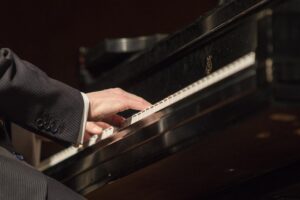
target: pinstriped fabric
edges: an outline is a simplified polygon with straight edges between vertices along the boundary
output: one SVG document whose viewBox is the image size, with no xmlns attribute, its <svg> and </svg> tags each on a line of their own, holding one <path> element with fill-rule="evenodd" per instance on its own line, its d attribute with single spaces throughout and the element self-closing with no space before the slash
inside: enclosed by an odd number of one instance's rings
<svg viewBox="0 0 300 200">
<path fill-rule="evenodd" d="M 0 200 L 84 200 L 85 198 L 76 193 L 62 184 L 51 178 L 37 171 L 30 166 L 25 163 L 18 160 L 8 151 L 0 146 Z"/>
<path fill-rule="evenodd" d="M 81 196 L 65 186 L 53 179 L 49 177 L 47 177 L 48 187 L 47 200 L 85 200 L 85 198 Z"/>
<path fill-rule="evenodd" d="M 47 180 L 45 176 L 39 172 L 30 167 L 23 164 L 16 160 L 6 157 L 0 156 L 0 199 L 7 200 L 42 200 L 46 199 L 47 191 Z"/>
<path fill-rule="evenodd" d="M 80 91 L 79 91 L 49 77 L 35 66 L 28 62 L 21 59 L 9 49 L 3 48 L 0 51 L 0 95 L 1 99 L 0 110 L 0 114 L 5 118 L 12 121 L 21 126 L 32 131 L 57 140 L 75 144 L 77 140 L 80 129 L 81 120 L 83 115 L 83 100 Z"/>
<path fill-rule="evenodd" d="M 35 66 L 21 59 L 9 49 L 0 48 L 0 115 L 5 118 L 31 131 L 57 140 L 75 144 L 77 141 L 83 113 L 83 99 L 79 91 L 49 77 Z M 0 147 L 0 200 L 44 200 L 48 197 L 48 200 L 54 200 L 65 199 L 82 200 L 83 198 L 57 182 L 49 178 L 22 162 L 15 159 L 12 154 Z M 0 145 L 8 147 L 5 143 L 8 142 L 4 133 L 0 133 Z"/>
</svg>

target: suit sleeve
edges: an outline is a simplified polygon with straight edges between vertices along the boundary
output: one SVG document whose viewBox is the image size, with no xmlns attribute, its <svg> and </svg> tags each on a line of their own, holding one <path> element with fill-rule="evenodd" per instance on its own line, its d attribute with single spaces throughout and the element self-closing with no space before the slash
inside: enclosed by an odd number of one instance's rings
<svg viewBox="0 0 300 200">
<path fill-rule="evenodd" d="M 28 62 L 21 59 L 9 49 L 3 48 L 0 51 L 0 112 L 2 116 L 29 130 L 47 137 L 60 141 L 74 144 L 78 143 L 79 132 L 81 128 L 84 103 L 80 91 L 79 91 L 49 77 L 35 66 Z"/>
</svg>

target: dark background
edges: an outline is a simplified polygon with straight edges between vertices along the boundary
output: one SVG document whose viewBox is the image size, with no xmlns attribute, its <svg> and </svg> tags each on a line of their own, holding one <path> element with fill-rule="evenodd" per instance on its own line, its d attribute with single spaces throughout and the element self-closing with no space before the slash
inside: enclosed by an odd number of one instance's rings
<svg viewBox="0 0 300 200">
<path fill-rule="evenodd" d="M 130 37 L 160 33 L 169 33 L 182 28 L 193 21 L 205 12 L 216 6 L 216 0 L 168 0 L 162 1 L 154 0 L 150 1 L 132 0 L 92 0 L 88 1 L 70 0 L 50 0 L 48 1 L 39 1 L 35 2 L 23 1 L 16 2 L 10 1 L 1 1 L 0 18 L 1 22 L 0 35 L 0 47 L 8 47 L 12 49 L 21 57 L 35 64 L 45 71 L 52 77 L 71 85 L 75 87 L 79 86 L 78 70 L 77 63 L 78 48 L 81 46 L 94 46 L 100 41 L 105 38 Z"/>
</svg>

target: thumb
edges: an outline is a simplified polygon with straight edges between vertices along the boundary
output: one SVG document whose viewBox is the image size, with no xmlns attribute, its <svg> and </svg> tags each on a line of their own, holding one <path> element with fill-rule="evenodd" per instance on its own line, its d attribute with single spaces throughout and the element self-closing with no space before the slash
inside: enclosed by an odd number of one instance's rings
<svg viewBox="0 0 300 200">
<path fill-rule="evenodd" d="M 103 130 L 100 126 L 93 122 L 87 122 L 86 125 L 85 130 L 86 128 L 86 131 L 92 134 L 97 134 L 97 135 L 102 133 Z"/>
</svg>

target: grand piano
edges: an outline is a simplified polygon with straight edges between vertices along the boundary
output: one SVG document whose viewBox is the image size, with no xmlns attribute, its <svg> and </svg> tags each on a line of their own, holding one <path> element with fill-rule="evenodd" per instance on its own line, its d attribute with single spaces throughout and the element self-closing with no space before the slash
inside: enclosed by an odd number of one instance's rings
<svg viewBox="0 0 300 200">
<path fill-rule="evenodd" d="M 100 75 L 94 82 L 87 87 L 87 91 L 97 90 L 114 87 L 119 87 L 144 97 L 153 103 L 152 107 L 137 113 L 124 113 L 128 118 L 124 126 L 105 130 L 103 135 L 79 149 L 70 148 L 46 161 L 41 169 L 48 175 L 53 177 L 74 190 L 92 199 L 247 199 L 300 199 L 300 39 L 300 2 L 296 0 L 233 0 L 219 6 L 213 10 L 198 18 L 195 22 L 163 39 L 154 46 L 134 55 L 124 62 Z"/>
</svg>

